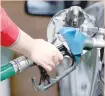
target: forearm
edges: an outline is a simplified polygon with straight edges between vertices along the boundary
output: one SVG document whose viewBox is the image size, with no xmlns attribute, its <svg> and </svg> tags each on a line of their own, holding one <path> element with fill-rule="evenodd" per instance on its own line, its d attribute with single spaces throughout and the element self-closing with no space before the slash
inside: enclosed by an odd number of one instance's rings
<svg viewBox="0 0 105 96">
<path fill-rule="evenodd" d="M 28 55 L 30 54 L 28 54 L 29 50 L 32 50 L 30 48 L 34 47 L 32 46 L 34 41 L 34 39 L 32 38 L 27 34 L 19 28 L 19 36 L 16 41 L 11 47 L 10 45 L 10 49 L 11 49 L 15 51 L 19 52 L 27 56 Z"/>
</svg>

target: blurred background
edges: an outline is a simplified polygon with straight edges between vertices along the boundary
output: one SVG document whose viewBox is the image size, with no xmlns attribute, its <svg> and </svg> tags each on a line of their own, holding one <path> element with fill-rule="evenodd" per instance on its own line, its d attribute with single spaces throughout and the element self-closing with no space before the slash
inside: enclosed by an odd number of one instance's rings
<svg viewBox="0 0 105 96">
<path fill-rule="evenodd" d="M 45 0 L 47 1 L 41 0 L 43 1 L 37 0 L 29 0 L 25 1 L 25 12 L 28 14 L 35 16 L 35 15 L 52 16 L 61 10 L 68 8 L 71 6 L 79 6 L 84 9 L 85 8 L 89 5 L 90 5 L 96 2 L 96 1 L 91 2 L 80 0 L 82 1 L 77 0 L 79 1 L 75 1 L 69 0 L 71 1 L 65 1 L 67 0 L 63 1 L 64 0 L 58 1 L 55 0 L 53 1 L 54 0 L 50 1 Z"/>
<path fill-rule="evenodd" d="M 53 15 L 57 13 L 57 12 L 66 8 L 68 8 L 73 5 L 81 6 L 83 9 L 92 4 L 98 1 L 41 1 L 41 2 L 37 0 L 28 0 L 26 1 L 2 1 L 1 4 L 2 6 L 5 10 L 10 18 L 23 30 L 32 37 L 35 38 L 41 38 L 47 40 L 47 34 L 46 32 L 49 21 Z M 38 69 L 35 67 L 33 67 L 15 76 L 8 80 L 6 80 L 1 83 L 0 84 L 0 94 L 4 94 L 0 96 L 50 96 L 59 96 L 59 89 L 57 84 L 52 87 L 47 91 L 43 92 L 36 92 L 33 88 L 31 81 L 31 77 L 34 76 L 36 76 L 38 79 L 39 81 L 39 74 L 40 76 Z M 1 50 L 2 64 L 4 64 L 8 62 L 14 58 L 18 57 L 20 54 L 13 52 L 7 49 L 2 48 Z M 53 76 L 57 75 L 56 74 L 55 70 L 53 70 L 50 74 Z"/>
</svg>

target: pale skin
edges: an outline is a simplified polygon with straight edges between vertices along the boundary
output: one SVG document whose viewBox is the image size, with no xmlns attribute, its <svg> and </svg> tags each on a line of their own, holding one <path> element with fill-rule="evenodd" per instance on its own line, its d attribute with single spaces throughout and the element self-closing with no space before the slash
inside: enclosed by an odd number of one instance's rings
<svg viewBox="0 0 105 96">
<path fill-rule="evenodd" d="M 60 52 L 55 46 L 48 42 L 42 39 L 34 39 L 32 38 L 27 34 L 19 28 L 20 33 L 19 35 L 19 39 L 18 37 L 17 41 L 9 48 L 15 51 L 19 52 L 23 54 L 27 57 L 33 61 L 37 64 L 41 66 L 47 70 L 47 71 L 51 71 L 56 65 L 60 63 L 60 62 L 63 58 L 62 54 Z"/>
</svg>

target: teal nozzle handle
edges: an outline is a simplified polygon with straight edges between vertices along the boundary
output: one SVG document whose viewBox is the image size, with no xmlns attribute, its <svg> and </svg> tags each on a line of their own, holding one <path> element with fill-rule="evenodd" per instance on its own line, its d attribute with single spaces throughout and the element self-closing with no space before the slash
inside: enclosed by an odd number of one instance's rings
<svg viewBox="0 0 105 96">
<path fill-rule="evenodd" d="M 2 64 L 0 74 L 1 78 L 1 82 L 2 81 L 15 75 L 16 73 L 12 64 L 10 63 L 4 65 L 3 66 Z"/>
</svg>

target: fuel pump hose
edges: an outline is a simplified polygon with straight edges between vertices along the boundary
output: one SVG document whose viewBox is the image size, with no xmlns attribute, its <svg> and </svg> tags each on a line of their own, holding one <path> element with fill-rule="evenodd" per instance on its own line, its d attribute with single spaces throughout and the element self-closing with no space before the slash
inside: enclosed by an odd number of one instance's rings
<svg viewBox="0 0 105 96">
<path fill-rule="evenodd" d="M 4 79 L 10 78 L 10 77 L 15 75 L 16 73 L 12 64 L 10 63 L 3 65 L 1 67 L 0 77 L 1 75 L 1 81 L 6 80 Z"/>
<path fill-rule="evenodd" d="M 27 57 L 21 56 L 17 58 L 12 61 L 11 61 L 7 64 L 2 65 L 0 68 L 1 69 L 0 74 L 1 78 L 0 76 L 0 81 L 2 81 L 11 77 L 17 74 L 18 73 L 22 72 L 23 71 L 32 66 L 33 66 L 33 62 L 26 58 Z"/>
</svg>

